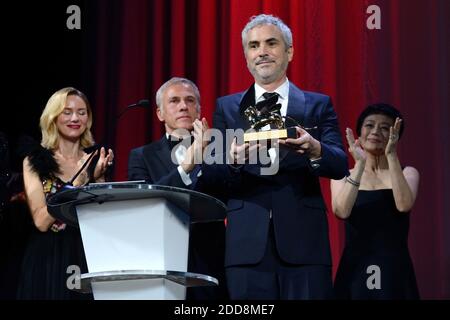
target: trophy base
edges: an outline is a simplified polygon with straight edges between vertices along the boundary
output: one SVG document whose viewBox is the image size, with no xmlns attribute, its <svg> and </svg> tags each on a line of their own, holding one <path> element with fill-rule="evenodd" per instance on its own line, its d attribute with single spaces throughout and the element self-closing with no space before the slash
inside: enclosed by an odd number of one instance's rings
<svg viewBox="0 0 450 320">
<path fill-rule="evenodd" d="M 246 133 L 244 133 L 244 142 L 246 142 L 268 140 L 276 139 L 297 138 L 296 128 L 294 127 L 289 127 L 291 128 L 262 131 L 254 131 Z"/>
</svg>

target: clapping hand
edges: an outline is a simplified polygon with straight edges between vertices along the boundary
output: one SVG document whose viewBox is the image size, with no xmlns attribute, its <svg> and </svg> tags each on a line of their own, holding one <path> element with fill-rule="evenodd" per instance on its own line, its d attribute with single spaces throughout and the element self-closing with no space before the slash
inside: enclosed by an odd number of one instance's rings
<svg viewBox="0 0 450 320">
<path fill-rule="evenodd" d="M 201 145 L 201 150 L 207 146 L 210 139 L 208 129 L 209 131 L 209 126 L 207 120 L 203 117 L 201 121 L 197 119 L 194 121 L 193 126 L 194 129 L 192 135 L 193 133 L 194 139 L 194 143 L 197 143 L 196 147 L 200 147 Z"/>
<path fill-rule="evenodd" d="M 204 117 L 202 120 L 196 119 L 193 124 L 193 129 L 192 134 L 194 138 L 193 142 L 186 151 L 186 155 L 184 161 L 180 164 L 184 171 L 187 173 L 191 172 L 194 168 L 196 164 L 200 164 L 203 159 L 203 149 L 207 146 L 210 139 L 209 134 L 209 126 L 207 121 Z"/>
<path fill-rule="evenodd" d="M 361 147 L 359 139 L 354 140 L 356 139 L 355 138 L 351 129 L 347 127 L 346 132 L 346 136 L 348 143 L 349 147 L 348 150 L 352 156 L 355 162 L 361 162 L 365 163 L 366 159 L 366 155 L 365 151 Z"/>
<path fill-rule="evenodd" d="M 402 119 L 401 119 L 397 117 L 393 126 L 390 127 L 390 133 L 388 143 L 385 150 L 385 155 L 387 156 L 391 154 L 395 154 L 396 152 L 396 148 L 399 138 L 399 134 L 401 127 L 402 123 Z"/>
<path fill-rule="evenodd" d="M 114 157 L 113 151 L 110 149 L 108 150 L 108 154 L 106 154 L 106 150 L 103 146 L 100 150 L 100 154 L 99 159 L 97 162 L 94 172 L 94 180 L 97 182 L 102 182 L 106 181 L 104 176 L 106 171 L 108 167 L 113 165 L 113 161 Z M 98 151 L 97 149 L 96 154 Z"/>
</svg>

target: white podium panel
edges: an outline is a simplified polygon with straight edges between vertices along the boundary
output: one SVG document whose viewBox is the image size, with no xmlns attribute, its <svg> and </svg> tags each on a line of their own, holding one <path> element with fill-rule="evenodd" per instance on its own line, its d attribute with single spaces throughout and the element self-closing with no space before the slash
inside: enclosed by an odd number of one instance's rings
<svg viewBox="0 0 450 320">
<path fill-rule="evenodd" d="M 187 261 L 189 238 L 189 217 L 179 209 L 164 199 L 141 199 L 116 202 L 94 203 L 77 206 L 78 219 L 87 261 L 89 273 L 117 270 L 166 270 L 187 271 Z"/>
<path fill-rule="evenodd" d="M 89 273 L 81 275 L 81 288 L 75 290 L 83 292 L 93 292 L 95 299 L 105 300 L 126 299 L 185 299 L 186 287 L 217 285 L 218 280 L 203 274 L 187 273 L 190 223 L 222 220 L 225 215 L 225 205 L 216 199 L 197 192 L 171 187 L 126 182 L 95 185 L 63 191 L 50 197 L 47 204 L 50 213 L 56 218 L 80 229 Z"/>
<path fill-rule="evenodd" d="M 188 215 L 164 199 L 140 199 L 116 202 L 92 203 L 77 206 L 78 219 L 84 247 L 89 273 L 107 272 L 113 270 L 173 270 L 187 272 L 189 233 L 189 219 Z M 184 299 L 186 290 L 183 286 L 164 279 L 146 279 L 140 280 L 105 282 L 92 284 L 92 289 L 95 299 L 146 299 Z"/>
<path fill-rule="evenodd" d="M 96 300 L 174 300 L 181 300 L 185 299 L 186 291 L 186 287 L 165 279 L 145 279 L 143 280 L 127 280 L 92 283 L 92 291 Z"/>
</svg>

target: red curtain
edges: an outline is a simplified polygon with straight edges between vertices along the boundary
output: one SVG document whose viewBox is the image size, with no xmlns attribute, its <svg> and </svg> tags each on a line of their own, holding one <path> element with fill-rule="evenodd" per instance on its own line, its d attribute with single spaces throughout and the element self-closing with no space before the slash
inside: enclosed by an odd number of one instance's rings
<svg viewBox="0 0 450 320">
<path fill-rule="evenodd" d="M 360 110 L 367 104 L 381 101 L 391 103 L 399 108 L 405 116 L 406 131 L 398 149 L 403 164 L 415 166 L 421 174 L 420 191 L 411 216 L 410 247 L 422 298 L 450 298 L 450 195 L 449 150 L 449 57 L 450 1 L 444 0 L 214 0 L 136 0 L 130 1 L 112 0 L 100 0 L 87 6 L 92 47 L 92 57 L 95 67 L 91 72 L 95 95 L 92 99 L 95 112 L 95 135 L 98 141 L 105 141 L 114 148 L 116 155 L 115 180 L 126 180 L 128 154 L 130 149 L 160 138 L 163 130 L 152 109 L 132 109 L 117 120 L 117 115 L 128 105 L 148 96 L 153 106 L 156 89 L 173 75 L 187 77 L 198 84 L 202 97 L 202 113 L 211 124 L 216 97 L 246 89 L 253 81 L 246 67 L 241 42 L 241 30 L 252 15 L 263 13 L 278 15 L 291 27 L 294 39 L 294 59 L 289 68 L 288 78 L 303 89 L 321 92 L 331 96 L 338 114 L 342 133 L 346 127 L 353 128 Z M 344 244 L 343 224 L 329 211 L 330 235 L 335 273 Z M 381 30 L 370 30 L 365 26 L 369 15 L 366 11 L 369 5 L 378 5 L 381 10 Z M 329 206 L 329 181 L 323 178 L 322 189 Z"/>
</svg>

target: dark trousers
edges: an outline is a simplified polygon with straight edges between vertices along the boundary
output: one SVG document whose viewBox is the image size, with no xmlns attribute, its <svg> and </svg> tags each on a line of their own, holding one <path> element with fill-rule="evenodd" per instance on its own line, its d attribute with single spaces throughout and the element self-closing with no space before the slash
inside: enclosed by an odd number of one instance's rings
<svg viewBox="0 0 450 320">
<path fill-rule="evenodd" d="M 187 289 L 186 300 L 224 300 L 228 299 L 228 294 L 226 286 L 224 263 L 225 239 L 225 227 L 223 221 L 191 224 L 189 251 L 188 271 L 210 276 L 216 278 L 219 282 L 219 286 L 211 286 L 191 287 Z"/>
<path fill-rule="evenodd" d="M 272 221 L 270 222 L 269 233 L 265 254 L 262 260 L 258 264 L 233 266 L 226 268 L 227 281 L 230 297 L 232 300 L 241 300 L 245 299 L 256 300 L 268 299 L 273 300 L 300 300 L 329 299 L 333 298 L 331 266 L 323 265 L 303 265 L 286 263 L 280 257 L 277 251 L 276 246 Z"/>
</svg>

